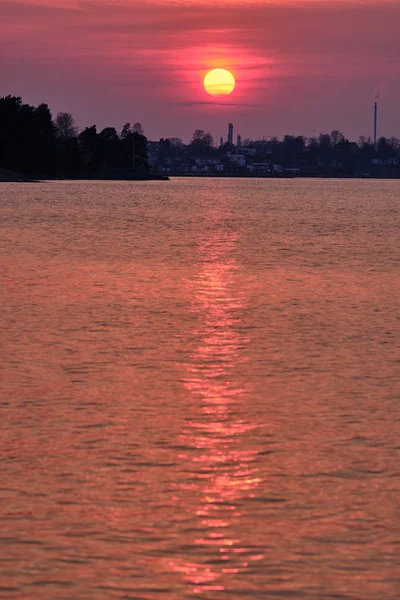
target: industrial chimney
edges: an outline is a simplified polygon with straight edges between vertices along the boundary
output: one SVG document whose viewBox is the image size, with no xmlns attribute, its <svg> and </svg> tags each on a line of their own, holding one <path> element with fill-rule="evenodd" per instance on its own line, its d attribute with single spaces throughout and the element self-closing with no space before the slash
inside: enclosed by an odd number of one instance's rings
<svg viewBox="0 0 400 600">
<path fill-rule="evenodd" d="M 233 145 L 233 124 L 231 123 L 229 123 L 228 138 L 228 143 L 231 145 Z"/>
<path fill-rule="evenodd" d="M 377 143 L 377 129 L 378 111 L 378 104 L 379 103 L 375 102 L 374 107 L 374 144 L 376 147 Z"/>
</svg>

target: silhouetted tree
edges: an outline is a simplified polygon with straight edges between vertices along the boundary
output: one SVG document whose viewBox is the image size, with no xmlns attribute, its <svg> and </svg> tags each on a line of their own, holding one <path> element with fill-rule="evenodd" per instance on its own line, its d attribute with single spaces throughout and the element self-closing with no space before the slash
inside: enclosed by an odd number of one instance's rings
<svg viewBox="0 0 400 600">
<path fill-rule="evenodd" d="M 387 141 L 390 146 L 392 147 L 393 151 L 393 152 L 398 153 L 400 150 L 400 139 L 399 139 L 396 137 L 390 137 Z"/>
<path fill-rule="evenodd" d="M 339 131 L 337 130 L 333 130 L 331 133 L 331 144 L 334 146 L 338 145 L 340 143 L 345 139 L 343 134 Z"/>
<path fill-rule="evenodd" d="M 220 151 L 224 157 L 229 153 L 230 153 L 234 150 L 234 146 L 228 142 L 227 141 L 223 143 L 224 144 L 220 147 Z M 231 160 L 229 158 L 228 161 L 225 163 L 225 161 L 222 162 L 222 164 L 227 164 L 231 164 Z"/>
<path fill-rule="evenodd" d="M 34 176 L 56 175 L 60 177 L 129 178 L 148 174 L 147 143 L 141 123 L 135 123 L 133 127 L 128 123 L 123 126 L 120 137 L 114 127 L 105 127 L 99 134 L 95 125 L 85 128 L 78 136 L 78 129 L 71 113 L 59 113 L 53 123 L 49 107 L 44 103 L 36 107 L 23 103 L 21 97 L 7 96 L 0 99 L 0 168 L 18 171 Z M 274 138 L 253 140 L 243 140 L 243 146 L 252 148 L 256 151 L 245 159 L 248 163 L 255 162 L 281 165 L 283 172 L 293 172 L 293 166 L 303 175 L 331 176 L 364 175 L 400 177 L 400 139 L 381 137 L 375 145 L 370 138 L 360 137 L 358 144 L 350 141 L 337 129 L 330 133 L 307 139 L 301 136 L 285 135 L 283 139 Z M 151 144 L 152 168 L 167 169 L 178 174 L 184 174 L 196 164 L 195 158 L 203 156 L 218 158 L 227 174 L 245 175 L 247 171 L 234 156 L 244 150 L 227 143 L 216 149 L 210 133 L 197 128 L 188 146 L 179 138 L 167 138 Z M 213 169 L 213 160 L 208 168 Z"/>
<path fill-rule="evenodd" d="M 147 139 L 142 135 L 132 132 L 119 141 L 119 147 L 120 151 L 119 156 L 120 167 L 131 171 L 134 170 L 139 173 L 144 174 L 148 173 L 147 152 Z"/>
<path fill-rule="evenodd" d="M 133 138 L 134 156 L 135 157 L 134 164 L 135 170 L 141 173 L 145 174 L 148 172 L 147 151 L 147 140 L 145 136 L 137 133 L 132 133 Z"/>
<path fill-rule="evenodd" d="M 181 138 L 177 137 L 171 137 L 173 138 L 168 138 L 170 142 L 172 148 L 177 149 L 183 149 L 184 147 L 183 141 Z"/>
<path fill-rule="evenodd" d="M 169 138 L 162 141 L 160 149 L 164 157 L 172 157 L 174 158 L 183 157 L 185 153 L 185 146 L 181 138 L 177 137 Z"/>
<path fill-rule="evenodd" d="M 35 139 L 36 150 L 34 154 L 35 158 L 37 173 L 52 175 L 56 173 L 56 133 L 50 110 L 47 104 L 41 104 L 34 109 Z"/>
<path fill-rule="evenodd" d="M 20 97 L 8 96 L 0 99 L 0 168 L 17 171 L 34 176 L 56 175 L 60 177 L 100 177 L 127 178 L 146 174 L 148 168 L 147 161 L 147 139 L 139 132 L 144 130 L 138 123 L 134 127 L 138 132 L 133 132 L 129 124 L 125 124 L 120 139 L 114 127 L 106 127 L 98 134 L 95 125 L 85 128 L 78 136 L 78 129 L 71 113 L 59 112 L 53 123 L 51 112 L 45 103 L 35 107 L 23 103 Z"/>
<path fill-rule="evenodd" d="M 80 133 L 78 140 L 80 148 L 82 165 L 83 172 L 94 172 L 99 165 L 98 139 L 97 129 L 95 125 L 86 128 Z"/>
<path fill-rule="evenodd" d="M 140 122 L 139 124 L 138 122 L 134 124 L 132 128 L 132 133 L 135 133 L 139 135 L 144 136 L 144 131 L 143 127 Z"/>
<path fill-rule="evenodd" d="M 60 139 L 67 140 L 78 137 L 78 129 L 74 120 L 74 119 L 70 113 L 62 112 L 58 112 L 55 122 L 55 126 L 57 137 Z"/>
<path fill-rule="evenodd" d="M 116 128 L 106 127 L 97 136 L 99 159 L 100 163 L 103 168 L 112 167 L 118 167 L 119 163 L 118 143 L 119 141 L 118 135 L 115 129 Z"/>
<path fill-rule="evenodd" d="M 293 136 L 285 135 L 283 141 L 281 145 L 280 158 L 281 163 L 288 166 L 292 166 L 299 163 L 303 158 L 305 151 L 305 139 L 301 136 Z"/>
<path fill-rule="evenodd" d="M 318 139 L 319 151 L 325 153 L 329 153 L 332 147 L 331 135 L 327 134 L 322 134 L 321 132 Z"/>
<path fill-rule="evenodd" d="M 380 158 L 385 159 L 394 158 L 396 155 L 396 149 L 391 141 L 385 137 L 381 137 L 378 141 L 377 146 L 377 153 Z"/>
<path fill-rule="evenodd" d="M 47 105 L 42 104 L 37 107 L 22 103 L 21 97 L 8 96 L 0 99 L 0 167 L 25 173 L 31 175 L 52 175 L 55 171 L 55 133 L 50 112 Z"/>
<path fill-rule="evenodd" d="M 195 130 L 190 144 L 193 155 L 210 154 L 213 147 L 213 137 L 209 132 L 205 133 L 204 130 Z"/>
<path fill-rule="evenodd" d="M 131 129 L 131 125 L 130 123 L 126 123 L 123 127 L 121 133 L 121 139 L 125 139 L 126 138 L 132 133 Z"/>
<path fill-rule="evenodd" d="M 206 133 L 202 130 L 195 130 L 195 131 L 192 138 L 191 144 L 194 145 L 198 145 L 204 147 L 209 147 L 213 146 L 213 139 L 212 135 L 208 132 Z"/>
</svg>

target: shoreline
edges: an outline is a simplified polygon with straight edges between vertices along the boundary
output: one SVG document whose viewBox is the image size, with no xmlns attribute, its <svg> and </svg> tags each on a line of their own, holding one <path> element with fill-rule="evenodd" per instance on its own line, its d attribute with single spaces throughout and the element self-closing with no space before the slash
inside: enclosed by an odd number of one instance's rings
<svg viewBox="0 0 400 600">
<path fill-rule="evenodd" d="M 65 177 L 61 178 L 44 176 L 45 177 L 33 177 L 20 173 L 0 168 L 0 183 L 42 183 L 48 181 L 170 181 L 170 177 L 167 175 L 156 175 L 132 177 L 123 177 L 119 178 L 115 177 L 90 177 L 90 176 L 75 178 L 77 177 Z"/>
<path fill-rule="evenodd" d="M 38 183 L 62 181 L 124 181 L 129 182 L 164 181 L 171 181 L 171 178 L 204 179 L 255 179 L 259 180 L 294 179 L 313 179 L 342 180 L 346 179 L 357 180 L 375 180 L 396 181 L 400 180 L 400 175 L 390 176 L 373 174 L 359 175 L 344 175 L 300 174 L 271 174 L 267 175 L 227 174 L 166 174 L 132 177 L 92 177 L 88 176 L 84 177 L 66 177 L 60 178 L 47 176 L 35 178 L 21 173 L 0 169 L 0 183 Z"/>
</svg>

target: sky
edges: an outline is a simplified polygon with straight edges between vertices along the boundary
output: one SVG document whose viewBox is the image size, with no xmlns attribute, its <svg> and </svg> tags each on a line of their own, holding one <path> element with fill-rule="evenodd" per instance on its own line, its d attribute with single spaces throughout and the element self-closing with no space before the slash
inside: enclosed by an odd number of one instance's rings
<svg viewBox="0 0 400 600">
<path fill-rule="evenodd" d="M 54 115 L 60 111 L 71 112 L 80 128 L 96 124 L 99 129 L 112 125 L 119 131 L 126 122 L 142 122 L 147 138 L 180 137 L 188 141 L 196 128 L 210 131 L 216 140 L 227 136 L 228 122 L 234 123 L 235 132 L 252 139 L 285 134 L 312 136 L 338 129 L 351 139 L 373 134 L 373 104 L 376 97 L 379 101 L 379 135 L 400 136 L 400 0 L 23 0 L 0 0 L 0 95 L 18 95 L 31 104 L 48 103 Z M 213 98 L 204 91 L 203 78 L 214 67 L 228 68 L 236 78 L 236 90 L 224 99 Z"/>
</svg>

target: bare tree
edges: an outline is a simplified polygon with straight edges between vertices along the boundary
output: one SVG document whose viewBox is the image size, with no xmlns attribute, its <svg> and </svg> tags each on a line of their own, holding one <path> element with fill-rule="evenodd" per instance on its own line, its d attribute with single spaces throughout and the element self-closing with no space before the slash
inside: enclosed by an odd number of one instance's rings
<svg viewBox="0 0 400 600">
<path fill-rule="evenodd" d="M 388 142 L 388 143 L 392 148 L 395 153 L 399 151 L 400 149 L 400 139 L 399 139 L 395 137 L 391 137 L 387 140 Z"/>
<path fill-rule="evenodd" d="M 73 117 L 70 113 L 59 112 L 56 118 L 54 123 L 56 130 L 56 134 L 59 139 L 63 139 L 65 140 L 74 138 L 78 136 L 79 131 Z"/>
<path fill-rule="evenodd" d="M 144 136 L 144 129 L 140 122 L 138 122 L 133 125 L 132 130 L 133 133 L 138 133 L 136 134 Z"/>
<path fill-rule="evenodd" d="M 195 130 L 195 131 L 192 138 L 191 143 L 192 146 L 197 146 L 205 148 L 209 148 L 213 146 L 213 138 L 211 134 L 209 132 L 205 133 L 204 130 Z"/>
<path fill-rule="evenodd" d="M 177 148 L 182 149 L 184 145 L 182 139 L 178 137 L 173 137 L 171 138 L 167 138 L 170 140 L 171 146 Z"/>
<path fill-rule="evenodd" d="M 339 131 L 337 130 L 333 130 L 331 133 L 331 141 L 334 146 L 340 144 L 338 143 L 342 143 L 345 139 L 344 135 Z"/>
</svg>

